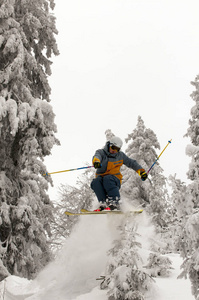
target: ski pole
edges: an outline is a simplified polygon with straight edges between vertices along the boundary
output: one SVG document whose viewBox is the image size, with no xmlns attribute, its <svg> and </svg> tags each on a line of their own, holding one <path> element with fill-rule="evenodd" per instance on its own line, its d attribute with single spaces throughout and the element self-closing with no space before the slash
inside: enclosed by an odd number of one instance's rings
<svg viewBox="0 0 199 300">
<path fill-rule="evenodd" d="M 43 176 L 47 176 L 53 174 L 67 172 L 71 171 L 85 169 L 94 167 L 92 166 L 86 166 L 88 167 L 83 167 L 72 169 L 59 171 L 48 173 L 47 171 L 44 175 L 43 173 Z"/>
<path fill-rule="evenodd" d="M 158 157 L 155 161 L 147 172 L 147 175 L 153 167 L 159 159 L 162 154 L 171 142 L 172 140 L 172 138 L 169 142 L 168 140 L 168 143 L 162 151 Z"/>
</svg>

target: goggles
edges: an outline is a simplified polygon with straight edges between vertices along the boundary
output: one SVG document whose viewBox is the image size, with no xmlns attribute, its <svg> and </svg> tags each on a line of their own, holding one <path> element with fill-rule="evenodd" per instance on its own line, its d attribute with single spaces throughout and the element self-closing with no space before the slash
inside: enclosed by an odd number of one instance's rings
<svg viewBox="0 0 199 300">
<path fill-rule="evenodd" d="M 119 152 L 120 150 L 120 148 L 114 145 L 110 145 L 110 148 L 114 151 L 115 151 Z"/>
</svg>

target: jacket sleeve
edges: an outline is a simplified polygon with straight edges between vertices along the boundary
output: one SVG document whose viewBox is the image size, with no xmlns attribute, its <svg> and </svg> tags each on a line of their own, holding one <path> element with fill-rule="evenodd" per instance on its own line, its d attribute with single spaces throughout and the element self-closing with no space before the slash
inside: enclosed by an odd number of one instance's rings
<svg viewBox="0 0 199 300">
<path fill-rule="evenodd" d="M 100 162 L 102 161 L 102 156 L 100 152 L 100 150 L 97 150 L 94 155 L 92 159 L 92 161 L 93 163 L 97 161 Z"/>
<path fill-rule="evenodd" d="M 123 164 L 130 168 L 134 170 L 139 174 L 141 170 L 146 171 L 140 166 L 142 165 L 139 165 L 137 161 L 132 159 L 128 157 L 123 153 Z"/>
</svg>

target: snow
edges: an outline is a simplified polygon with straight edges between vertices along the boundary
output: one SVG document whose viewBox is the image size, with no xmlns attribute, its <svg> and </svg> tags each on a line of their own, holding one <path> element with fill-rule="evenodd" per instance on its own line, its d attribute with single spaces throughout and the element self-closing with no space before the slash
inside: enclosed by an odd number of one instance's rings
<svg viewBox="0 0 199 300">
<path fill-rule="evenodd" d="M 10 276 L 0 283 L 0 300 L 92 300 L 108 300 L 107 290 L 100 290 L 100 281 L 95 280 L 104 274 L 107 261 L 107 252 L 111 247 L 113 242 L 118 236 L 118 232 L 117 227 L 123 219 L 124 215 L 118 216 L 107 216 L 101 215 L 99 216 L 85 216 L 80 218 L 80 221 L 71 235 L 66 241 L 62 249 L 57 256 L 57 258 L 52 262 L 32 281 L 14 276 Z M 181 279 L 176 279 L 180 273 L 180 267 L 182 260 L 178 254 L 171 254 L 167 256 L 173 261 L 172 268 L 170 277 L 154 278 L 155 282 L 152 289 L 146 297 L 146 300 L 195 300 L 191 293 L 191 285 L 189 280 Z M 144 212 L 143 214 L 136 217 L 138 225 L 139 240 L 142 244 L 140 251 L 144 264 L 149 253 L 148 246 L 155 239 L 153 226 L 150 225 L 150 221 L 146 216 Z M 121 273 L 120 276 L 126 275 Z"/>
<path fill-rule="evenodd" d="M 195 299 L 193 295 L 191 293 L 191 287 L 190 282 L 189 280 L 181 279 L 177 279 L 178 275 L 181 273 L 180 266 L 182 263 L 182 259 L 176 254 L 172 254 L 168 257 L 172 260 L 173 264 L 172 266 L 174 269 L 169 278 L 157 278 L 155 279 L 158 287 L 158 293 L 160 298 L 158 299 L 163 300 L 178 300 L 176 299 L 186 300 L 184 299 L 190 300 Z"/>
</svg>

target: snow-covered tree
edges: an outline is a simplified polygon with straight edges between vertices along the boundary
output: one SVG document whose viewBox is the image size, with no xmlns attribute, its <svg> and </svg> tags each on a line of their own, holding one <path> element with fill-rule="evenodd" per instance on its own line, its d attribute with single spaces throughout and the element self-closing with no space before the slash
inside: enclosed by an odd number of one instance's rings
<svg viewBox="0 0 199 300">
<path fill-rule="evenodd" d="M 144 272 L 140 256 L 138 254 L 138 248 L 142 246 L 136 240 L 136 224 L 134 220 L 130 222 L 126 217 L 124 223 L 120 225 L 121 234 L 120 239 L 116 241 L 115 245 L 110 251 L 110 256 L 105 277 L 101 287 L 104 288 L 109 287 L 108 295 L 110 300 L 121 299 L 144 299 L 144 295 L 150 288 L 152 279 L 148 273 Z M 149 180 L 142 182 L 137 174 L 130 169 L 124 167 L 122 172 L 124 176 L 121 191 L 121 197 L 133 205 L 147 204 L 146 209 L 157 229 L 160 233 L 159 240 L 164 231 L 163 227 L 166 226 L 168 227 L 169 217 L 167 198 L 166 179 L 162 173 L 163 171 L 158 162 L 152 170 L 151 169 Z M 126 153 L 128 157 L 136 160 L 147 171 L 157 158 L 156 149 L 161 149 L 155 134 L 151 129 L 146 128 L 141 117 L 139 115 L 137 125 L 135 129 L 126 139 L 127 145 Z M 170 262 L 166 260 L 162 257 L 158 269 L 163 274 L 167 274 L 170 267 Z M 149 258 L 150 261 L 148 265 L 155 266 L 160 258 L 159 254 L 154 252 L 154 255 Z M 163 243 L 167 247 L 167 243 Z"/>
<path fill-rule="evenodd" d="M 149 270 L 148 273 L 153 277 L 163 276 L 161 277 L 170 276 L 170 270 L 174 268 L 171 267 L 172 263 L 171 261 L 168 257 L 158 254 L 160 253 L 150 253 L 149 257 L 148 258 L 148 264 L 144 267 Z"/>
<path fill-rule="evenodd" d="M 49 58 L 53 55 L 59 55 L 54 35 L 58 33 L 55 26 L 55 19 L 51 12 L 54 7 L 54 0 L 5 0 L 0 2 L 0 16 L 1 20 L 0 33 L 0 159 L 0 243 L 0 257 L 3 263 L 11 274 L 17 274 L 31 278 L 50 258 L 50 253 L 46 233 L 50 233 L 49 218 L 52 213 L 52 205 L 47 194 L 48 184 L 52 180 L 42 176 L 46 171 L 43 161 L 44 157 L 50 154 L 53 145 L 59 143 L 55 137 L 56 127 L 54 123 L 54 114 L 50 103 L 50 87 L 48 83 L 48 77 L 51 73 L 51 62 Z"/>
<path fill-rule="evenodd" d="M 182 244 L 184 237 L 184 225 L 186 221 L 186 216 L 188 215 L 189 209 L 188 197 L 187 192 L 187 188 L 184 182 L 183 182 L 179 179 L 176 178 L 176 173 L 174 176 L 170 175 L 168 179 L 168 182 L 171 187 L 172 191 L 170 197 L 170 201 L 173 208 L 170 212 L 171 216 L 171 221 L 169 225 L 169 234 L 172 238 L 170 239 L 168 236 L 168 241 L 170 244 L 170 246 L 174 252 L 176 251 L 178 252 L 182 245 Z"/>
<path fill-rule="evenodd" d="M 122 194 L 126 197 L 131 201 L 135 201 L 139 204 L 150 203 L 150 205 L 148 205 L 148 209 L 155 223 L 162 227 L 165 226 L 168 220 L 167 207 L 168 209 L 167 198 L 166 179 L 164 175 L 161 167 L 157 161 L 155 166 L 151 169 L 149 177 L 151 179 L 142 182 L 137 174 L 128 168 L 124 172 L 124 178 L 122 188 Z M 151 129 L 147 129 L 141 117 L 139 115 L 136 127 L 126 140 L 128 146 L 126 150 L 126 154 L 131 158 L 134 159 L 147 171 L 158 157 L 155 149 L 160 149 L 159 143 L 155 134 Z"/>
<path fill-rule="evenodd" d="M 114 136 L 116 136 L 112 133 L 111 129 L 107 129 L 105 132 L 107 142 L 108 141 L 110 141 L 110 139 Z"/>
<path fill-rule="evenodd" d="M 182 226 L 178 244 L 180 252 L 184 260 L 182 267 L 183 271 L 181 275 L 186 277 L 188 275 L 191 281 L 192 285 L 192 291 L 196 299 L 199 299 L 199 255 L 198 251 L 199 245 L 199 181 L 199 76 L 197 76 L 195 80 L 192 84 L 195 88 L 195 90 L 191 96 L 195 104 L 191 110 L 191 118 L 189 121 L 189 125 L 186 136 L 190 138 L 192 144 L 187 146 L 186 150 L 186 154 L 191 157 L 191 161 L 188 172 L 187 171 L 188 179 L 192 181 L 186 188 L 186 192 L 183 196 L 179 202 L 180 209 L 183 213 Z"/>
<path fill-rule="evenodd" d="M 109 252 L 109 262 L 107 266 L 106 275 L 103 282 L 101 284 L 101 289 L 104 289 L 108 287 L 108 294 L 109 300 L 117 300 L 123 299 L 134 300 L 144 300 L 144 294 L 150 290 L 153 280 L 147 273 L 143 271 L 142 266 L 142 260 L 139 254 L 139 249 L 141 248 L 141 244 L 137 241 L 136 224 L 128 218 L 126 218 L 123 223 L 120 227 L 120 239 L 116 240 L 114 246 Z"/>
</svg>

